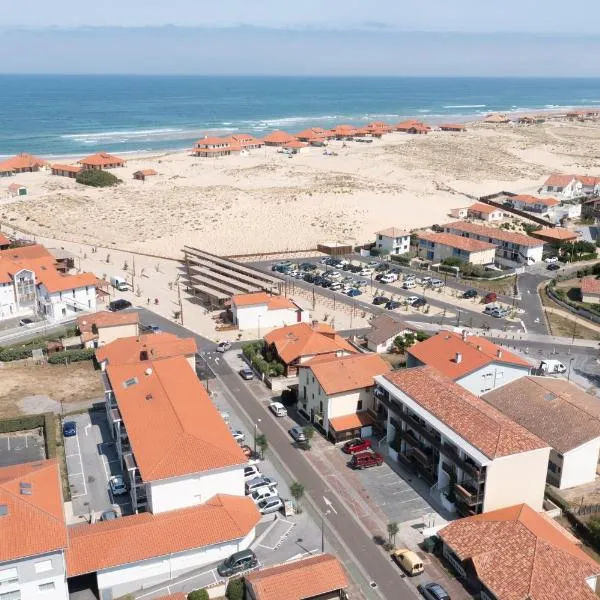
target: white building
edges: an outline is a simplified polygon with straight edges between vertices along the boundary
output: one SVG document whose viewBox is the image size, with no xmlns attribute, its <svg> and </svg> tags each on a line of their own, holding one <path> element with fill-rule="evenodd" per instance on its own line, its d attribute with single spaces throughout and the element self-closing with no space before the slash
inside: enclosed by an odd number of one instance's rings
<svg viewBox="0 0 600 600">
<path fill-rule="evenodd" d="M 600 449 L 600 405 L 595 397 L 591 396 L 566 380 L 549 377 L 525 377 L 483 395 L 482 399 L 547 443 L 552 449 L 550 454 L 547 475 L 549 483 L 561 489 L 577 486 L 595 481 Z"/>
<path fill-rule="evenodd" d="M 392 227 L 376 232 L 376 238 L 375 247 L 382 255 L 396 255 L 408 253 L 410 249 L 410 233 L 395 227 Z"/>
<path fill-rule="evenodd" d="M 493 244 L 482 241 L 471 239 L 467 239 L 461 236 L 448 233 L 438 233 L 422 232 L 418 234 L 419 240 L 418 252 L 421 257 L 437 263 L 442 261 L 447 258 L 455 258 L 465 263 L 482 265 L 493 264 L 495 259 L 496 248 Z"/>
<path fill-rule="evenodd" d="M 386 314 L 381 314 L 373 319 L 370 324 L 372 329 L 366 334 L 367 346 L 369 350 L 378 354 L 388 352 L 391 348 L 396 337 L 405 335 L 411 333 L 416 335 L 417 329 L 403 321 Z"/>
<path fill-rule="evenodd" d="M 371 436 L 371 425 L 375 419 L 373 391 L 375 376 L 390 372 L 391 366 L 376 354 L 356 354 L 345 357 L 327 357 L 315 358 L 302 365 L 299 370 L 298 408 L 333 441 L 338 442 L 351 437 Z"/>
<path fill-rule="evenodd" d="M 58 464 L 56 460 L 33 462 L 0 468 L 0 599 L 5 600 L 68 600 L 67 578 L 64 555 L 68 542 Z"/>
<path fill-rule="evenodd" d="M 527 503 L 536 511 L 542 510 L 550 448 L 540 439 L 433 368 L 425 366 L 398 370 L 375 379 L 378 385 L 377 398 L 387 409 L 387 440 L 390 445 L 390 455 L 412 470 L 431 485 L 432 493 L 439 493 L 439 499 L 447 509 L 456 511 L 462 516 L 486 512 L 518 503 Z M 448 498 L 454 496 L 454 505 Z"/>
<path fill-rule="evenodd" d="M 568 200 L 584 196 L 594 196 L 600 194 L 600 178 L 587 176 L 553 174 L 543 183 L 539 191 L 541 193 L 545 193 L 550 194 L 564 200 Z"/>
<path fill-rule="evenodd" d="M 530 374 L 531 366 L 526 360 L 495 344 L 484 338 L 467 335 L 465 331 L 462 335 L 448 331 L 440 331 L 439 333 L 407 349 L 407 364 L 408 368 L 426 365 L 431 366 L 473 394 L 478 396 L 526 376 Z"/>
<path fill-rule="evenodd" d="M 501 221 L 504 217 L 504 213 L 500 208 L 481 202 L 476 202 L 468 208 L 468 217 L 474 218 L 488 222 L 494 222 Z"/>
<path fill-rule="evenodd" d="M 554 208 L 560 204 L 559 201 L 554 198 L 541 198 L 530 195 L 522 194 L 518 195 L 507 197 L 506 202 L 515 208 L 520 210 L 542 214 L 548 214 Z"/>
<path fill-rule="evenodd" d="M 97 279 L 92 273 L 64 274 L 57 270 L 55 258 L 42 246 L 35 244 L 0 251 L 0 320 L 37 313 L 50 321 L 58 321 L 81 312 L 96 311 L 96 289 Z"/>
<path fill-rule="evenodd" d="M 108 311 L 100 311 L 100 312 L 80 316 L 77 320 L 77 327 L 80 333 L 81 341 L 86 348 L 97 348 L 121 338 L 137 337 L 140 332 L 139 313 L 135 311 L 112 312 Z"/>
<path fill-rule="evenodd" d="M 461 236 L 468 239 L 493 244 L 496 248 L 495 261 L 499 264 L 509 267 L 527 266 L 541 261 L 543 253 L 543 242 L 524 234 L 464 221 L 457 221 L 444 225 L 445 231 L 451 234 Z"/>
<path fill-rule="evenodd" d="M 310 322 L 310 312 L 303 309 L 291 299 L 282 296 L 270 295 L 264 292 L 255 292 L 257 293 L 239 294 L 233 295 L 231 301 L 231 308 L 234 324 L 238 326 L 239 331 L 268 329 L 290 325 L 300 322 Z"/>
</svg>

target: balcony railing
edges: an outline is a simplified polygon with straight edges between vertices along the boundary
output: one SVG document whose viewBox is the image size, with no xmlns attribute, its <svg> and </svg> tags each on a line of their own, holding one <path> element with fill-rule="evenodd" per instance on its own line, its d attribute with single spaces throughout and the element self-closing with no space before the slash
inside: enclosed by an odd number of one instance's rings
<svg viewBox="0 0 600 600">
<path fill-rule="evenodd" d="M 479 499 L 478 497 L 477 490 L 466 484 L 456 484 L 454 489 L 455 493 L 463 502 L 469 506 L 473 506 L 479 503 Z"/>
<path fill-rule="evenodd" d="M 432 456 L 427 454 L 419 448 L 412 448 L 412 456 L 422 464 L 428 467 L 431 465 L 432 460 Z"/>
</svg>

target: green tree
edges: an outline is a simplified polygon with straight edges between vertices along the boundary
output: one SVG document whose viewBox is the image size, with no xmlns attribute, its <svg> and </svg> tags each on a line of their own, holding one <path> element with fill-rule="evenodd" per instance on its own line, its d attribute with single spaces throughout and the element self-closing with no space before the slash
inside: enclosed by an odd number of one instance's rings
<svg viewBox="0 0 600 600">
<path fill-rule="evenodd" d="M 260 435 L 256 437 L 256 444 L 260 451 L 261 458 L 264 458 L 264 455 L 268 449 L 269 444 L 267 439 L 265 435 L 264 434 L 260 434 Z"/>
<path fill-rule="evenodd" d="M 423 341 L 429 338 L 429 336 L 423 331 L 418 331 L 416 334 L 416 340 L 419 342 Z"/>
<path fill-rule="evenodd" d="M 310 426 L 303 427 L 303 431 L 306 438 L 306 441 L 304 442 L 304 446 L 306 450 L 310 450 L 311 446 L 311 441 L 313 437 L 315 432 L 314 427 Z"/>
<path fill-rule="evenodd" d="M 209 595 L 207 590 L 203 588 L 201 589 L 195 590 L 188 594 L 187 599 L 190 600 L 209 600 Z"/>
<path fill-rule="evenodd" d="M 416 339 L 414 334 L 411 332 L 407 332 L 404 337 L 405 345 L 407 348 L 411 346 L 415 343 Z"/>
<path fill-rule="evenodd" d="M 387 524 L 388 538 L 388 539 L 391 544 L 395 544 L 395 538 L 399 531 L 399 526 L 397 522 L 393 521 L 392 521 Z"/>
<path fill-rule="evenodd" d="M 118 184 L 123 181 L 112 174 L 102 170 L 89 169 L 91 170 L 84 170 L 79 172 L 76 177 L 76 181 L 81 184 L 94 187 L 110 187 Z"/>
<path fill-rule="evenodd" d="M 462 262 L 458 257 L 449 257 L 445 258 L 441 261 L 443 265 L 450 266 L 459 266 L 463 263 Z"/>
<path fill-rule="evenodd" d="M 294 499 L 297 506 L 299 505 L 300 500 L 304 494 L 304 485 L 298 482 L 293 482 L 290 487 L 290 493 Z"/>
<path fill-rule="evenodd" d="M 245 588 L 243 579 L 240 577 L 230 579 L 227 585 L 226 592 L 226 596 L 228 600 L 244 600 L 245 596 Z"/>
<path fill-rule="evenodd" d="M 397 353 L 402 354 L 405 352 L 406 348 L 406 342 L 404 336 L 400 335 L 394 338 L 393 343 L 393 347 L 396 351 Z"/>
</svg>

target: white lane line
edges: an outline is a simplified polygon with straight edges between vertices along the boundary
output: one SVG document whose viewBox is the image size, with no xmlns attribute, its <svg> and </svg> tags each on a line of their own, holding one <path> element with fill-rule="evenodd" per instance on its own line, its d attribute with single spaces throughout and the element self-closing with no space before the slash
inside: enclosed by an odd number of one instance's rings
<svg viewBox="0 0 600 600">
<path fill-rule="evenodd" d="M 178 579 L 177 581 L 172 582 L 167 586 L 162 587 L 154 590 L 145 594 L 139 595 L 137 597 L 138 600 L 145 597 L 156 594 L 156 592 L 166 589 L 170 586 L 177 585 L 181 583 L 199 578 L 210 573 L 212 574 L 215 579 L 215 583 L 219 581 L 215 574 L 215 569 L 211 569 L 211 570 L 182 579 Z"/>
<path fill-rule="evenodd" d="M 395 501 L 395 505 L 399 504 L 403 504 L 417 501 L 421 501 L 423 500 L 419 497 L 421 496 L 418 496 L 412 499 L 396 502 Z"/>
<path fill-rule="evenodd" d="M 7 442 L 7 450 L 10 451 L 10 437 L 8 437 L 6 438 Z"/>
<path fill-rule="evenodd" d="M 78 452 L 80 465 L 81 469 L 81 473 L 82 477 L 84 490 L 85 490 L 83 495 L 87 495 L 87 487 L 85 481 L 85 476 L 81 454 L 81 451 L 78 439 L 78 433 L 75 437 L 77 445 Z"/>
<path fill-rule="evenodd" d="M 25 436 L 25 448 L 28 448 L 28 436 Z"/>
</svg>

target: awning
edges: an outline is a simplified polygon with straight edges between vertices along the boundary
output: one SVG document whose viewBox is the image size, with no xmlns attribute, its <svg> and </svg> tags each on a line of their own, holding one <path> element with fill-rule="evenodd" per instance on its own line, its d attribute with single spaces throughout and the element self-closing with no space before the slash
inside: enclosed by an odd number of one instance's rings
<svg viewBox="0 0 600 600">
<path fill-rule="evenodd" d="M 342 432 L 372 425 L 374 421 L 372 417 L 366 412 L 361 412 L 334 418 L 329 420 L 330 427 L 337 432 Z"/>
</svg>

